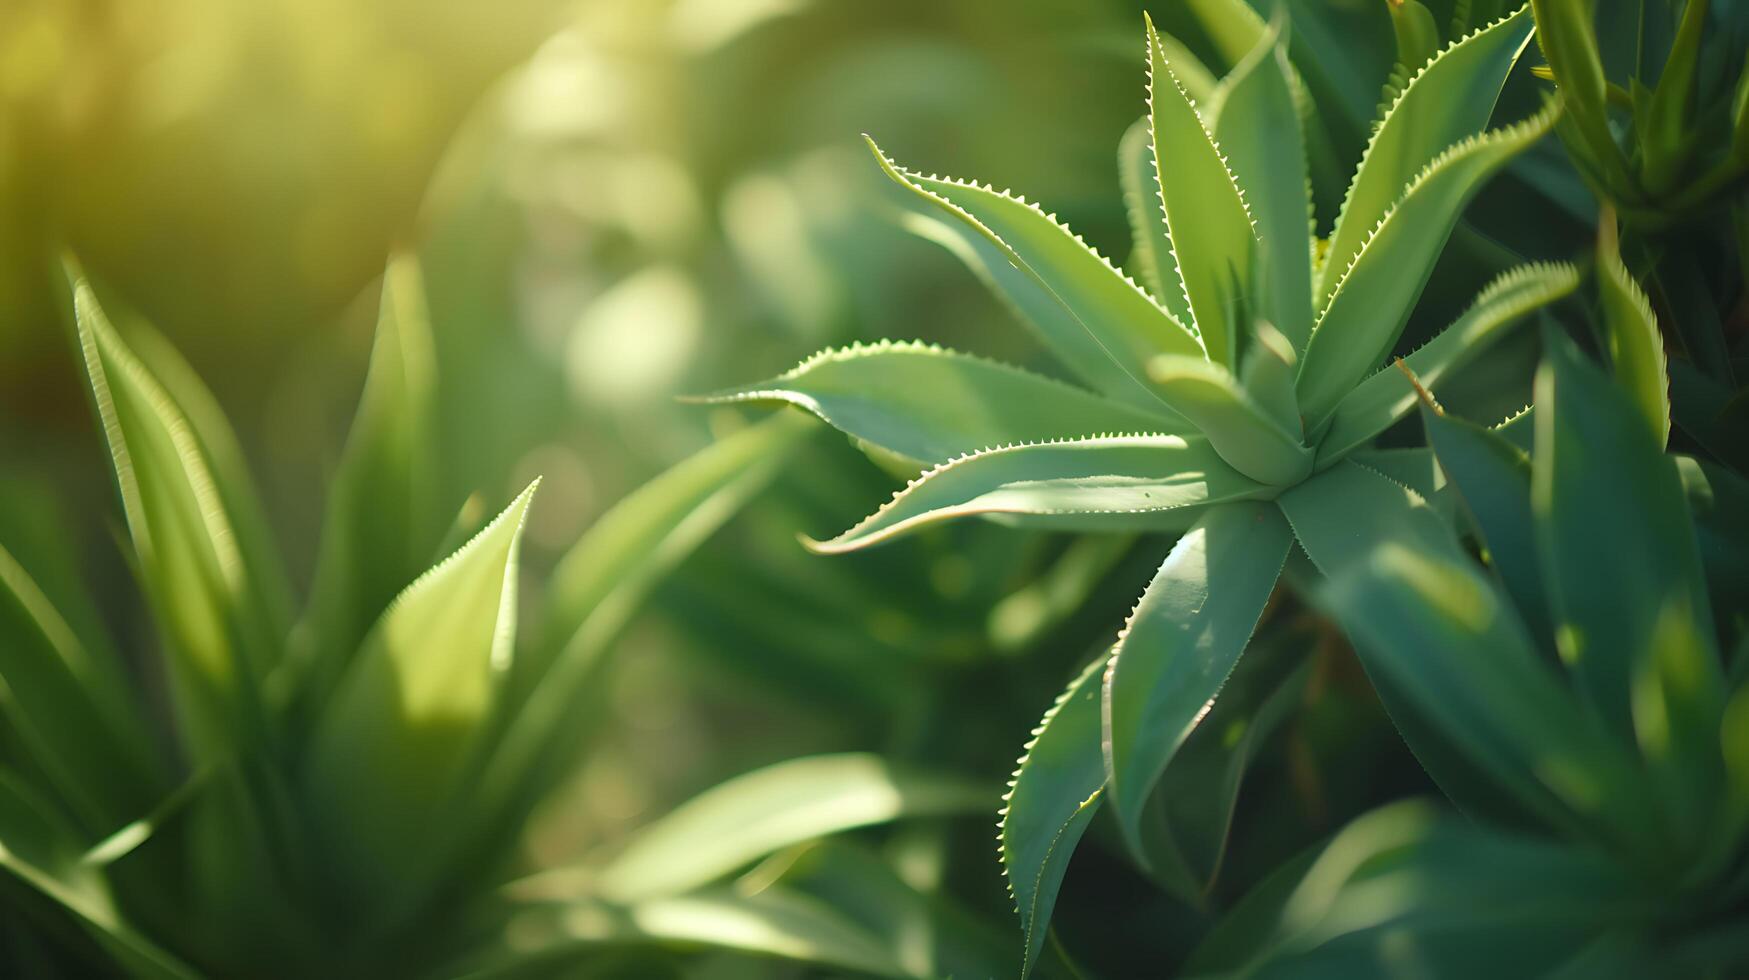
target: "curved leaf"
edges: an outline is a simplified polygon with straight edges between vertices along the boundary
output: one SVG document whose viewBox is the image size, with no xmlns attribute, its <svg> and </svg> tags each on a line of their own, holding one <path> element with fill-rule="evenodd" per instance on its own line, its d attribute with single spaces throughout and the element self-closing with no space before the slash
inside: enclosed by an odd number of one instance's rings
<svg viewBox="0 0 1749 980">
<path fill-rule="evenodd" d="M 1611 364 L 1618 382 L 1629 391 L 1635 404 L 1663 445 L 1668 441 L 1670 426 L 1669 382 L 1663 340 L 1646 294 L 1628 272 L 1620 257 L 1613 215 L 1605 214 L 1601 222 L 1597 253 L 1599 290 Z"/>
<path fill-rule="evenodd" d="M 1294 537 L 1277 508 L 1271 503 L 1237 503 L 1213 508 L 1179 539 L 1136 605 L 1117 644 L 1103 682 L 1103 740 L 1111 802 L 1133 852 L 1146 862 L 1139 824 L 1150 792 L 1169 762 L 1206 713 L 1246 645 L 1271 594 Z"/>
<path fill-rule="evenodd" d="M 1532 647 L 1520 620 L 1467 561 L 1418 552 L 1404 545 L 1386 542 L 1333 578 L 1326 596 L 1346 630 L 1354 636 L 1370 676 L 1384 676 L 1438 731 L 1445 743 L 1488 773 L 1494 785 L 1565 833 L 1614 844 L 1643 843 L 1650 822 L 1643 785 L 1634 762 L 1579 704 Z"/>
<path fill-rule="evenodd" d="M 613 902 L 632 903 L 687 891 L 715 880 L 783 847 L 865 826 L 906 818 L 975 813 L 991 803 L 989 792 L 975 782 L 945 776 L 908 771 L 872 754 L 819 755 L 783 762 L 734 778 L 697 796 L 639 832 L 622 852 L 603 869 L 595 883 L 599 893 Z"/>
<path fill-rule="evenodd" d="M 1274 486 L 1292 485 L 1311 471 L 1314 454 L 1286 430 L 1240 385 L 1227 369 L 1206 360 L 1164 355 L 1150 364 L 1150 377 L 1165 400 L 1200 429 L 1216 452 L 1239 472 L 1259 482 Z"/>
<path fill-rule="evenodd" d="M 1455 144 L 1485 130 L 1505 80 L 1528 41 L 1534 26 L 1527 7 L 1452 43 L 1408 79 L 1387 90 L 1390 104 L 1377 124 L 1347 192 L 1328 245 L 1318 281 L 1316 306 L 1323 309 L 1382 221 L 1404 198 L 1404 190 Z"/>
<path fill-rule="evenodd" d="M 1333 407 L 1384 360 L 1396 342 L 1463 207 L 1484 182 L 1514 157 L 1548 132 L 1558 115 L 1558 104 L 1552 104 L 1528 120 L 1456 144 L 1426 167 L 1364 241 L 1328 295 L 1303 358 L 1297 388 L 1308 431 L 1316 431 Z"/>
<path fill-rule="evenodd" d="M 1634 738 L 1654 754 L 1659 728 L 1684 726 L 1686 715 L 1716 718 L 1722 704 L 1723 681 L 1717 655 L 1709 642 L 1687 667 L 1685 680 L 1675 697 L 1688 700 L 1677 713 L 1660 718 L 1646 715 L 1641 688 L 1656 681 L 1648 675 L 1661 648 L 1661 621 L 1672 612 L 1708 625 L 1702 632 L 1710 637 L 1712 617 L 1695 534 L 1678 471 L 1637 409 L 1603 373 L 1585 361 L 1569 341 L 1551 334 L 1536 384 L 1537 412 L 1532 494 L 1541 563 L 1556 619 L 1557 649 L 1591 704 L 1617 731 Z"/>
<path fill-rule="evenodd" d="M 858 440 L 924 466 L 996 445 L 1082 436 L 1094 433 L 1172 427 L 1159 415 L 1144 412 L 1056 381 L 1002 364 L 924 344 L 883 342 L 824 352 L 772 380 L 707 396 L 710 402 L 785 402 L 802 408 Z M 1192 431 L 1181 422 L 1179 431 Z"/>
<path fill-rule="evenodd" d="M 1198 339 L 1143 291 L 1059 222 L 1032 204 L 986 186 L 902 170 L 869 139 L 869 146 L 887 175 L 954 219 L 964 233 L 956 237 L 981 269 L 1039 332 L 1053 354 L 1069 369 L 1101 393 L 1147 411 L 1158 406 L 1142 381 L 1147 358 L 1159 352 L 1200 353 Z"/>
<path fill-rule="evenodd" d="M 1132 253 L 1126 265 L 1148 288 L 1153 297 L 1181 323 L 1192 323 L 1192 314 L 1185 295 L 1166 224 L 1154 162 L 1151 121 L 1145 115 L 1130 126 L 1121 139 L 1118 156 L 1120 181 L 1132 237 Z"/>
<path fill-rule="evenodd" d="M 1305 142 L 1293 92 L 1292 71 L 1278 25 L 1270 28 L 1254 49 L 1223 82 L 1225 94 L 1213 126 L 1215 140 L 1222 149 L 1248 209 L 1256 223 L 1259 314 L 1287 338 L 1295 351 L 1304 349 L 1312 328 L 1311 199 Z"/>
<path fill-rule="evenodd" d="M 1102 681 L 1108 659 L 1103 657 L 1088 665 L 1045 714 L 1019 762 L 1001 813 L 999 832 L 1001 858 L 1024 933 L 1023 979 L 1036 967 L 1061 883 L 1071 855 L 1101 802 L 1106 774 L 1100 743 Z"/>
<path fill-rule="evenodd" d="M 1580 280 L 1579 271 L 1571 265 L 1541 263 L 1517 267 L 1502 274 L 1481 291 L 1467 311 L 1447 329 L 1404 359 L 1411 372 L 1430 391 L 1484 350 L 1520 318 L 1573 292 Z M 1349 392 L 1338 404 L 1318 451 L 1319 464 L 1340 459 L 1407 414 L 1418 401 L 1414 387 L 1401 371 L 1388 368 L 1375 373 Z"/>
<path fill-rule="evenodd" d="M 261 605 L 250 556 L 243 555 L 209 462 L 191 424 L 172 397 L 116 334 L 86 281 L 74 281 L 74 306 L 79 341 L 93 397 L 109 450 L 143 586 L 165 639 L 184 746 L 198 762 L 231 755 L 239 743 L 258 739 L 265 727 L 259 675 L 278 653 L 272 613 Z"/>
<path fill-rule="evenodd" d="M 1162 352 L 1192 356 L 1202 354 L 1219 364 L 1236 365 L 1238 338 L 1232 321 L 1237 304 L 1249 296 L 1256 232 L 1236 181 L 1214 140 L 1167 63 L 1151 19 L 1147 23 L 1149 54 L 1149 113 L 1155 156 L 1155 167 L 1174 256 L 1201 343 L 1199 351 L 1167 350 Z"/>
<path fill-rule="evenodd" d="M 434 521 L 432 424 L 436 367 L 418 259 L 404 254 L 393 259 L 385 272 L 375 338 L 362 394 L 337 471 L 330 482 L 309 606 L 300 625 L 300 693 L 312 705 L 322 704 L 362 638 L 393 597 L 425 568 L 438 544 L 443 529 Z"/>
<path fill-rule="evenodd" d="M 450 805 L 465 786 L 462 775 L 479 764 L 481 737 L 500 699 L 500 689 L 511 664 L 516 624 L 517 560 L 525 514 L 538 480 L 474 538 L 405 589 L 381 616 L 348 666 L 310 736 L 301 782 L 335 844 L 354 859 L 364 858 L 390 881 L 428 866 L 427 846 L 437 829 L 429 814 Z"/>
<path fill-rule="evenodd" d="M 1029 444 L 993 449 L 956 459 L 926 472 L 873 515 L 831 540 L 810 545 L 821 553 L 840 553 L 878 544 L 932 523 L 972 516 L 994 517 L 1041 526 L 1112 530 L 1181 529 L 1193 522 L 1200 508 L 1217 502 L 1266 496 L 1270 489 L 1235 472 L 1204 440 L 1165 435 L 1122 435 Z"/>
</svg>

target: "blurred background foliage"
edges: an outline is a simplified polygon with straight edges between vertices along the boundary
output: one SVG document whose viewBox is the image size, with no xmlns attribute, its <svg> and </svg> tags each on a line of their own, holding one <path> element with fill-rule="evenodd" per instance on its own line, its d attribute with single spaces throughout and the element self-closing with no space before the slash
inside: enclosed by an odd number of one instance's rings
<svg viewBox="0 0 1749 980">
<path fill-rule="evenodd" d="M 1121 133 L 1142 111 L 1142 8 L 1221 71 L 1230 65 L 1185 4 L 1114 0 L 580 0 L 414 3 L 409 0 L 11 0 L 0 6 L 0 536 L 63 606 L 89 606 L 134 645 L 151 635 L 118 550 L 113 494 L 50 276 L 65 246 L 114 294 L 108 305 L 151 320 L 194 363 L 240 431 L 296 579 L 313 567 L 320 505 L 366 365 L 384 255 L 398 243 L 418 249 L 426 271 L 438 364 L 440 498 L 451 508 L 489 509 L 544 474 L 525 540 L 525 575 L 537 579 L 615 499 L 745 418 L 675 399 L 776 373 L 818 348 L 883 337 L 920 338 L 1035 367 L 1042 357 L 1004 309 L 938 248 L 901 228 L 896 197 L 857 139 L 867 130 L 900 157 L 1026 191 L 1114 258 L 1129 240 L 1113 157 Z M 864 556 L 812 558 L 794 543 L 795 529 L 826 537 L 887 498 L 895 481 L 837 436 L 822 433 L 768 492 L 664 585 L 620 652 L 597 730 L 605 745 L 536 826 L 528 850 L 544 866 L 607 850 L 630 828 L 729 775 L 808 752 L 869 750 L 990 781 L 992 811 L 1017 747 L 1066 678 L 1115 632 L 1161 545 L 958 526 Z M 1280 672 L 1311 662 L 1304 703 L 1260 755 L 1234 832 L 1259 846 L 1235 849 L 1222 889 L 1236 893 L 1286 856 L 1379 802 L 1430 788 L 1389 727 L 1339 635 L 1305 615 L 1273 619 Z M 1551 138 L 1487 188 L 1448 249 L 1404 341 L 1411 347 L 1444 325 L 1480 285 L 1517 258 L 1569 258 L 1588 249 L 1597 207 Z M 1353 167 L 1391 64 L 1392 22 L 1380 0 L 1294 0 L 1295 58 L 1329 117 L 1328 152 L 1339 175 Z M 1122 931 L 1131 947 L 1176 948 L 1158 895 L 1115 858 L 1088 847 L 1069 876 L 1059 924 L 1085 950 Z M 964 820 L 895 833 L 892 853 L 933 855 L 932 879 L 1010 929 L 986 821 Z M 1443 399 L 1473 417 L 1499 417 L 1525 404 L 1538 349 L 1534 331 L 1523 331 L 1467 403 L 1461 378 Z M 1499 115 L 1521 119 L 1547 88 L 1522 70 L 1507 88 Z M 1340 201 L 1319 187 L 1317 213 L 1327 224 Z M 1509 253 L 1492 231 L 1519 228 Z M 1446 24 L 1453 3 L 1427 3 Z"/>
</svg>

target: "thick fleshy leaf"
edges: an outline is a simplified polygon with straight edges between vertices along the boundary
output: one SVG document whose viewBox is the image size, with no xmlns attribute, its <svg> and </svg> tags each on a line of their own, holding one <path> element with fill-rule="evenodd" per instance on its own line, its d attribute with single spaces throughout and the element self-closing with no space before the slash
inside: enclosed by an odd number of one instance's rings
<svg viewBox="0 0 1749 980">
<path fill-rule="evenodd" d="M 278 650 L 271 612 L 261 606 L 250 561 L 242 552 L 209 463 L 185 413 L 111 327 L 88 283 L 77 279 L 73 288 L 78 336 L 93 397 L 110 453 L 142 584 L 164 635 L 183 745 L 195 759 L 203 761 L 229 756 L 239 745 L 260 738 L 265 726 L 259 675 Z"/>
<path fill-rule="evenodd" d="M 1524 316 L 1574 291 L 1580 280 L 1579 270 L 1567 264 L 1534 264 L 1508 270 L 1483 289 L 1467 311 L 1447 329 L 1403 360 L 1419 382 L 1430 390 L 1482 352 Z M 1317 451 L 1320 464 L 1339 459 L 1367 442 L 1413 409 L 1419 396 L 1405 374 L 1388 367 L 1367 378 L 1342 399 L 1332 416 L 1331 424 Z"/>
<path fill-rule="evenodd" d="M 1530 496 L 1532 467 L 1529 455 L 1493 430 L 1447 415 L 1424 410 L 1422 416 L 1426 437 L 1481 537 L 1489 563 L 1502 582 L 1534 636 L 1544 636 L 1549 626 L 1548 603 L 1542 582 Z"/>
<path fill-rule="evenodd" d="M 1657 906 L 1629 874 L 1602 855 L 1530 837 L 1508 836 L 1443 814 L 1427 800 L 1397 802 L 1359 817 L 1331 839 L 1285 865 L 1246 896 L 1215 928 L 1190 958 L 1186 971 L 1195 976 L 1355 977 L 1394 973 L 1382 964 L 1412 962 L 1439 977 L 1544 976 L 1588 946 L 1602 930 L 1630 925 Z"/>
<path fill-rule="evenodd" d="M 1318 280 L 1317 306 L 1323 308 L 1387 215 L 1400 205 L 1405 188 L 1454 145 L 1485 130 L 1507 76 L 1529 39 L 1534 26 L 1527 8 L 1523 9 L 1452 44 L 1405 82 L 1399 81 L 1386 93 L 1389 104 L 1375 130 L 1352 180 L 1328 246 Z"/>
<path fill-rule="evenodd" d="M 963 250 L 999 290 L 1040 333 L 1050 350 L 1069 370 L 1106 396 L 1149 410 L 1156 404 L 1142 381 L 1147 358 L 1161 352 L 1200 354 L 1199 340 L 1142 290 L 1068 229 L 1034 205 L 986 186 L 899 169 L 870 139 L 869 146 L 888 175 L 952 218 L 961 231 Z"/>
<path fill-rule="evenodd" d="M 1662 445 L 1668 441 L 1670 425 L 1669 381 L 1663 340 L 1647 296 L 1622 263 L 1612 215 L 1606 214 L 1601 222 L 1597 255 L 1598 286 L 1611 363 L 1616 379 L 1627 391 Z"/>
<path fill-rule="evenodd" d="M 1239 338 L 1232 320 L 1234 310 L 1249 296 L 1257 235 L 1237 184 L 1211 134 L 1165 60 L 1152 20 L 1147 23 L 1149 54 L 1149 112 L 1155 156 L 1155 168 L 1175 258 L 1201 344 L 1209 359 L 1228 366 L 1236 366 Z M 1193 355 L 1197 352 L 1175 350 L 1166 353 Z"/>
<path fill-rule="evenodd" d="M 1311 471 L 1313 455 L 1297 436 L 1284 429 L 1274 416 L 1254 399 L 1224 367 L 1206 360 L 1162 355 L 1149 364 L 1150 378 L 1165 400 L 1201 430 L 1217 453 L 1234 469 L 1256 481 L 1275 486 L 1292 485 Z"/>
<path fill-rule="evenodd" d="M 846 552 L 887 541 L 921 527 L 958 518 L 979 516 L 1037 526 L 1094 530 L 1181 530 L 1191 524 L 1207 504 L 1266 496 L 1270 489 L 1234 471 L 1204 439 L 1162 435 L 1118 435 L 998 448 L 956 459 L 926 472 L 874 514 L 833 539 L 811 545 L 822 553 Z"/>
<path fill-rule="evenodd" d="M 1387 541 L 1455 565 L 1468 560 L 1450 527 L 1419 494 L 1349 459 L 1336 465 L 1281 495 L 1277 501 L 1307 556 L 1327 578 L 1335 579 L 1371 561 L 1374 551 Z M 1369 673 L 1369 677 L 1399 733 L 1440 788 L 1466 813 L 1516 827 L 1536 827 L 1545 823 L 1539 813 L 1527 811 L 1511 796 L 1501 793 L 1489 773 L 1457 750 L 1408 693 L 1399 689 L 1393 674 Z"/>
<path fill-rule="evenodd" d="M 436 369 L 422 283 L 416 257 L 404 254 L 391 261 L 384 276 L 375 338 L 363 391 L 337 471 L 330 482 L 315 575 L 299 638 L 298 695 L 314 706 L 325 701 L 361 639 L 392 598 L 421 572 L 436 551 L 442 532 L 431 495 L 433 479 L 431 433 Z"/>
<path fill-rule="evenodd" d="M 1386 541 L 1377 545 L 1365 559 L 1333 577 L 1326 598 L 1357 645 L 1370 676 L 1382 677 L 1434 727 L 1445 743 L 1488 774 L 1494 785 L 1563 833 L 1615 844 L 1643 844 L 1651 820 L 1633 759 L 1571 695 L 1556 672 L 1538 657 L 1520 620 L 1466 560 L 1415 551 L 1410 545 Z"/>
<path fill-rule="evenodd" d="M 1532 496 L 1545 579 L 1556 620 L 1556 647 L 1589 701 L 1616 730 L 1637 739 L 1648 755 L 1662 755 L 1658 744 L 1672 731 L 1711 717 L 1713 731 L 1723 700 L 1723 680 L 1717 655 L 1708 639 L 1692 658 L 1662 639 L 1668 615 L 1706 624 L 1713 623 L 1696 540 L 1677 467 L 1633 403 L 1565 339 L 1552 334 L 1536 386 L 1538 408 Z M 1678 688 L 1659 680 L 1657 659 L 1666 652 L 1684 655 L 1684 679 Z M 1681 702 L 1654 711 L 1651 705 L 1667 698 Z"/>
<path fill-rule="evenodd" d="M 437 827 L 430 815 L 454 805 L 457 794 L 467 791 L 462 776 L 480 764 L 481 737 L 498 706 L 502 684 L 511 664 L 516 626 L 517 559 L 525 513 L 537 485 L 532 485 L 476 537 L 405 589 L 374 625 L 338 683 L 311 736 L 304 763 L 303 785 L 335 847 L 391 880 L 425 868 L 428 844 Z"/>
<path fill-rule="evenodd" d="M 1129 126 L 1120 142 L 1118 159 L 1120 180 L 1132 237 L 1132 253 L 1126 265 L 1147 287 L 1156 300 L 1181 323 L 1192 323 L 1192 316 L 1174 256 L 1161 200 L 1153 153 L 1151 121 L 1145 115 Z"/>
<path fill-rule="evenodd" d="M 1101 745 L 1101 690 L 1107 657 L 1090 663 L 1045 714 L 1021 758 L 1003 808 L 999 834 L 1002 863 L 1023 929 L 1024 979 L 1037 964 L 1059 890 L 1071 856 L 1102 800 L 1106 773 Z"/>
<path fill-rule="evenodd" d="M 1537 26 L 1536 38 L 1565 101 L 1569 103 L 1572 125 L 1583 145 L 1581 168 L 1593 174 L 1626 174 L 1626 162 L 1611 130 L 1608 115 L 1607 80 L 1595 30 L 1594 6 L 1584 0 L 1528 0 Z"/>
<path fill-rule="evenodd" d="M 4 548 L 0 547 L 0 658 L 0 717 L 50 784 L 56 797 L 88 836 L 108 833 L 150 806 L 161 766 L 152 753 L 149 732 L 135 705 L 127 697 L 120 664 L 96 662 L 29 575 Z"/>
<path fill-rule="evenodd" d="M 1213 133 L 1243 194 L 1243 200 L 1256 224 L 1258 242 L 1253 273 L 1257 280 L 1258 313 L 1288 339 L 1296 352 L 1303 349 L 1311 333 L 1311 201 L 1305 142 L 1296 105 L 1287 50 L 1276 25 L 1271 27 L 1253 50 L 1223 82 L 1224 95 Z"/>
<path fill-rule="evenodd" d="M 703 886 L 781 848 L 852 829 L 909 818 L 982 812 L 992 801 L 989 791 L 975 781 L 909 770 L 870 754 L 814 756 L 778 763 L 731 780 L 701 794 L 645 828 L 601 871 L 595 883 L 598 893 L 612 901 L 630 904 Z"/>
<path fill-rule="evenodd" d="M 1300 369 L 1298 391 L 1308 430 L 1316 431 L 1337 403 L 1382 362 L 1394 346 L 1464 206 L 1484 182 L 1514 157 L 1548 132 L 1559 112 L 1553 103 L 1531 118 L 1512 126 L 1463 141 L 1435 159 L 1410 184 L 1397 203 L 1366 236 L 1332 289 L 1318 319 Z"/>
<path fill-rule="evenodd" d="M 1159 776 L 1207 711 L 1244 649 L 1273 590 L 1293 540 L 1289 526 L 1272 503 L 1233 503 L 1212 509 L 1179 539 L 1143 594 L 1120 637 L 1103 682 L 1103 739 L 1109 790 L 1120 824 L 1134 852 L 1145 859 L 1140 828 L 1141 813 Z"/>
<path fill-rule="evenodd" d="M 1194 432 L 1188 424 L 1161 414 L 1143 412 L 1062 383 L 998 363 L 928 345 L 884 342 L 820 353 L 773 380 L 707 396 L 711 402 L 786 402 L 807 410 L 858 441 L 926 466 L 993 446 L 1083 436 L 1093 433 L 1155 429 Z"/>
</svg>

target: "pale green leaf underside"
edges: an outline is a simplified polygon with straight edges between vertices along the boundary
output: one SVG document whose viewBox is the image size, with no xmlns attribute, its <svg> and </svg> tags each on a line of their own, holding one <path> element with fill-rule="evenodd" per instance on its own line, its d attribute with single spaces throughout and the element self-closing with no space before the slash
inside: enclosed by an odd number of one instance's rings
<svg viewBox="0 0 1749 980">
<path fill-rule="evenodd" d="M 1149 113 L 1155 151 L 1155 168 L 1174 254 L 1201 344 L 1209 359 L 1232 367 L 1236 362 L 1238 338 L 1233 329 L 1234 310 L 1249 292 L 1256 240 L 1254 228 L 1234 176 L 1185 91 L 1172 74 L 1159 47 L 1159 38 L 1150 21 L 1148 25 L 1150 60 L 1149 83 Z M 1193 351 L 1163 351 L 1191 355 Z"/>
<path fill-rule="evenodd" d="M 1037 963 L 1063 876 L 1075 847 L 1100 804 L 1106 775 L 1100 744 L 1102 680 L 1107 659 L 1101 658 L 1088 665 L 1045 714 L 1017 767 L 1002 813 L 999 837 L 1002 863 L 1024 932 L 1024 978 Z"/>
<path fill-rule="evenodd" d="M 953 219 L 964 257 L 972 260 L 1040 334 L 1053 354 L 1078 377 L 1108 396 L 1148 410 L 1154 402 L 1141 378 L 1147 358 L 1158 352 L 1200 352 L 1196 338 L 1144 292 L 1055 219 L 1029 203 L 987 187 L 905 171 L 893 163 L 872 141 L 868 144 L 889 176 Z"/>
<path fill-rule="evenodd" d="M 1480 292 L 1472 304 L 1452 325 L 1403 360 L 1423 386 L 1431 390 L 1486 349 L 1522 317 L 1573 292 L 1581 279 L 1577 268 L 1564 264 L 1533 264 L 1506 271 Z M 1412 410 L 1419 398 L 1406 375 L 1389 366 L 1374 373 L 1343 398 L 1332 415 L 1330 427 L 1319 447 L 1319 464 L 1338 459 L 1367 442 Z"/>
<path fill-rule="evenodd" d="M 1396 342 L 1444 244 L 1465 205 L 1488 177 L 1550 130 L 1558 113 L 1558 105 L 1551 105 L 1526 121 L 1455 144 L 1424 169 L 1358 250 L 1320 314 L 1301 366 L 1297 391 L 1309 430 L 1316 431 L 1337 403 L 1382 362 Z"/>
<path fill-rule="evenodd" d="M 852 437 L 922 465 L 935 464 L 991 446 L 1074 437 L 1090 433 L 1158 429 L 1171 432 L 1190 432 L 1192 428 L 1162 407 L 1160 413 L 1146 413 L 1068 385 L 995 362 L 926 345 L 884 342 L 821 353 L 772 380 L 708 396 L 711 402 L 784 402 L 798 406 Z"/>
<path fill-rule="evenodd" d="M 1352 181 L 1331 237 L 1318 284 L 1318 306 L 1324 305 L 1377 226 L 1400 201 L 1404 187 L 1453 144 L 1485 129 L 1505 80 L 1531 35 L 1533 24 L 1527 8 L 1523 9 L 1448 46 L 1407 82 L 1376 128 Z"/>
<path fill-rule="evenodd" d="M 1310 472 L 1314 456 L 1299 439 L 1285 431 L 1275 419 L 1247 393 L 1224 367 L 1206 360 L 1161 355 L 1150 366 L 1150 376 L 1163 398 L 1201 430 L 1217 453 L 1236 470 L 1254 480 L 1274 486 L 1291 485 Z"/>
<path fill-rule="evenodd" d="M 975 813 L 990 805 L 990 796 L 976 782 L 904 770 L 875 755 L 846 754 L 811 757 L 783 762 L 740 776 L 701 794 L 645 828 L 601 872 L 596 884 L 600 895 L 617 902 L 634 902 L 684 892 L 711 882 L 781 848 L 852 829 L 907 818 Z"/>
<path fill-rule="evenodd" d="M 957 459 L 927 472 L 869 518 L 830 541 L 812 544 L 821 553 L 845 552 L 886 541 L 920 527 L 947 520 L 973 516 L 997 517 L 1050 527 L 1117 530 L 1181 529 L 1192 523 L 1200 507 L 1224 501 L 1266 496 L 1270 489 L 1235 472 L 1204 440 L 1149 434 L 1108 436 L 999 448 Z"/>
<path fill-rule="evenodd" d="M 1235 503 L 1212 509 L 1181 537 L 1144 592 L 1118 642 L 1103 683 L 1103 739 L 1110 795 L 1121 825 L 1136 854 L 1143 854 L 1139 825 L 1151 789 L 1212 702 L 1248 642 L 1292 544 L 1292 532 L 1273 503 Z"/>
</svg>

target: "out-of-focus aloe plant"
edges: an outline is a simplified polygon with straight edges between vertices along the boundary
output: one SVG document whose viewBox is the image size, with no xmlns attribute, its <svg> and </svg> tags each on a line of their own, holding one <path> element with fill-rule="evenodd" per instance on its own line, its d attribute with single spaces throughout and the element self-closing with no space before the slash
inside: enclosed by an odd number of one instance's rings
<svg viewBox="0 0 1749 980">
<path fill-rule="evenodd" d="M 1749 401 L 1743 394 L 1745 326 L 1745 255 L 1749 253 L 1749 144 L 1749 9 L 1738 3 L 1664 0 L 1635 5 L 1598 4 L 1579 0 L 1535 0 L 1537 39 L 1548 66 L 1540 72 L 1559 88 L 1567 111 L 1557 129 L 1580 179 L 1608 206 L 1600 221 L 1613 238 L 1618 220 L 1626 264 L 1647 284 L 1675 357 L 1670 364 L 1676 426 L 1698 447 L 1742 471 L 1749 471 Z"/>
<path fill-rule="evenodd" d="M 294 631 L 291 599 L 234 438 L 210 396 L 165 341 L 140 327 L 125 341 L 82 276 L 71 275 L 75 329 L 123 506 L 130 557 L 156 624 L 161 655 L 147 667 L 169 690 L 168 706 L 146 700 L 122 663 L 72 629 L 22 566 L 0 550 L 0 711 L 6 736 L 0 778 L 0 863 L 13 877 L 7 903 L 41 920 L 81 955 L 143 976 L 425 974 L 496 943 L 469 924 L 492 919 L 530 811 L 572 768 L 582 747 L 579 715 L 609 646 L 650 587 L 763 486 L 809 427 L 779 420 L 746 429 L 656 479 L 603 516 L 559 567 L 536 642 L 518 642 L 519 543 L 534 485 L 479 530 L 434 522 L 422 462 L 435 448 L 427 329 L 416 267 L 404 258 L 390 266 L 366 392 L 330 495 L 329 531 L 308 611 Z M 950 810 L 963 789 L 940 778 L 917 783 Z M 483 965 L 508 969 L 523 954 L 512 944 Z M 859 785 L 898 785 L 876 772 Z"/>
<path fill-rule="evenodd" d="M 1474 822 L 1461 822 L 1420 803 L 1404 803 L 1370 815 L 1279 871 L 1220 923 L 1187 965 L 1197 976 L 1368 975 L 1411 949 L 1420 970 L 1430 976 L 1728 976 L 1749 966 L 1741 916 L 1749 882 L 1749 679 L 1741 648 L 1727 661 L 1718 640 L 1736 630 L 1730 610 L 1712 610 L 1685 490 L 1702 464 L 1661 452 L 1667 422 L 1589 363 L 1563 338 L 1554 336 L 1538 380 L 1532 453 L 1499 432 L 1426 407 L 1427 436 L 1487 563 L 1480 568 L 1456 537 L 1356 543 L 1359 556 L 1324 589 L 1324 601 L 1354 636 L 1369 674 L 1393 687 L 1429 723 L 1428 740 L 1466 776 L 1441 785 Z"/>
<path fill-rule="evenodd" d="M 1401 373 L 1381 371 L 1463 206 L 1483 181 L 1555 124 L 1555 105 L 1509 128 L 1484 133 L 1498 91 L 1530 37 L 1530 13 L 1524 8 L 1447 46 L 1392 91 L 1327 241 L 1311 236 L 1301 88 L 1278 25 L 1267 30 L 1247 57 L 1198 101 L 1180 84 L 1173 46 L 1148 27 L 1149 112 L 1122 148 L 1145 287 L 1136 285 L 1040 208 L 984 185 L 904 171 L 875 149 L 889 175 L 936 212 L 917 226 L 955 251 L 1009 299 L 1082 388 L 924 344 L 882 344 L 821 354 L 776 379 L 719 395 L 725 401 L 793 403 L 815 413 L 882 457 L 925 471 L 883 509 L 815 550 L 853 552 L 947 520 L 978 515 L 1028 527 L 1184 532 L 1141 598 L 1110 657 L 1090 665 L 1046 717 L 1022 760 L 1002 822 L 1002 856 L 1025 931 L 1026 963 L 1036 961 L 1069 852 L 1108 795 L 1135 858 L 1193 897 L 1197 888 L 1141 819 L 1155 786 L 1238 660 L 1296 540 L 1325 572 L 1342 572 L 1355 540 L 1414 540 L 1440 526 L 1420 496 L 1379 473 L 1367 445 L 1414 406 L 1414 390 Z M 1500 276 L 1451 328 L 1407 360 L 1432 385 L 1496 340 L 1513 321 L 1575 288 L 1575 269 L 1536 264 Z"/>
</svg>

